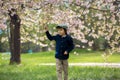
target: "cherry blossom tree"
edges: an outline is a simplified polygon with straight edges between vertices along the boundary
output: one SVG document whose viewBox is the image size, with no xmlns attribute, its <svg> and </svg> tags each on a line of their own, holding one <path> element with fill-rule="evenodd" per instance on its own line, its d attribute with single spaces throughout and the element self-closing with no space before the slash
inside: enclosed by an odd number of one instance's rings
<svg viewBox="0 0 120 80">
<path fill-rule="evenodd" d="M 43 0 L 44 1 L 40 0 L 42 1 L 37 0 L 39 1 L 35 0 L 1 0 L 0 3 L 0 16 L 1 14 L 0 20 L 1 24 L 0 28 L 2 29 L 5 28 L 3 24 L 5 23 L 3 21 L 10 23 L 8 25 L 9 29 L 10 27 L 9 39 L 10 47 L 11 55 L 10 64 L 11 64 L 15 63 L 20 64 L 21 60 L 20 59 L 20 44 L 21 40 L 20 35 L 20 30 L 21 24 L 24 25 L 24 24 L 26 25 L 28 24 L 24 22 L 25 20 L 30 19 L 32 22 L 33 25 L 33 22 L 36 23 L 36 19 L 35 21 L 31 14 L 28 14 L 30 10 L 31 11 L 40 10 L 43 6 L 49 4 L 48 2 Z M 29 25 L 31 25 L 31 22 L 29 22 Z M 39 20 L 38 21 L 39 23 Z"/>
<path fill-rule="evenodd" d="M 52 19 L 51 23 L 58 23 L 56 24 L 63 23 L 67 23 L 69 26 L 69 32 L 73 37 L 73 38 L 78 40 L 82 42 L 83 43 L 88 44 L 88 46 L 93 46 L 95 49 L 95 41 L 101 38 L 101 37 L 105 39 L 104 45 L 105 47 L 105 51 L 103 55 L 105 57 L 109 56 L 110 55 L 115 52 L 120 52 L 120 23 L 119 25 L 120 19 L 120 1 L 118 0 L 98 0 L 100 1 L 94 0 L 64 0 L 62 4 L 54 7 L 59 7 L 54 10 L 53 21 Z M 78 45 L 75 46 L 83 47 L 84 49 L 84 46 Z M 108 51 L 109 50 L 111 51 Z"/>
<path fill-rule="evenodd" d="M 95 39 L 100 39 L 98 38 L 103 37 L 109 45 L 111 47 L 112 51 L 119 51 L 120 45 L 120 23 L 119 25 L 120 19 L 120 1 L 118 0 L 70 0 L 1 0 L 0 3 L 0 28 L 4 29 L 3 26 L 5 21 L 11 23 L 9 24 L 10 30 L 10 36 L 9 40 L 10 42 L 11 58 L 10 63 L 20 63 L 20 41 L 23 42 L 31 41 L 42 46 L 47 46 L 44 41 L 46 40 L 46 38 L 44 34 L 44 26 L 46 25 L 64 23 L 68 25 L 69 26 L 68 31 L 72 36 L 74 39 L 78 40 L 82 43 L 88 44 L 91 48 L 94 44 Z M 20 36 L 20 27 L 21 29 L 21 39 Z"/>
</svg>

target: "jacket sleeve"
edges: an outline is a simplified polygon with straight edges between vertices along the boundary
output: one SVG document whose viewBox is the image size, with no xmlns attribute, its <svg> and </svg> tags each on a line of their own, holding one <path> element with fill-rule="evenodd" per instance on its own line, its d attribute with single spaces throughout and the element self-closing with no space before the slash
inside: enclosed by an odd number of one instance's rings
<svg viewBox="0 0 120 80">
<path fill-rule="evenodd" d="M 74 48 L 73 40 L 70 36 L 68 40 L 68 46 L 69 44 L 67 51 L 69 54 Z"/>
<path fill-rule="evenodd" d="M 52 36 L 49 32 L 50 31 L 46 31 L 46 35 L 47 37 L 50 41 L 55 40 L 56 36 Z"/>
</svg>

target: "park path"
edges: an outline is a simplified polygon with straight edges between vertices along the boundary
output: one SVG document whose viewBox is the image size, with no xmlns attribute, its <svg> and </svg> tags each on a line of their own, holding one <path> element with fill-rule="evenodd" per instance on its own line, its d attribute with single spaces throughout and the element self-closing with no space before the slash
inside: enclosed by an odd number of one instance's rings
<svg viewBox="0 0 120 80">
<path fill-rule="evenodd" d="M 96 66 L 107 67 L 111 67 L 120 68 L 120 63 L 69 63 L 69 66 Z M 55 66 L 57 64 L 53 63 L 42 63 L 38 64 L 38 65 L 42 66 L 40 65 L 47 66 Z"/>
</svg>

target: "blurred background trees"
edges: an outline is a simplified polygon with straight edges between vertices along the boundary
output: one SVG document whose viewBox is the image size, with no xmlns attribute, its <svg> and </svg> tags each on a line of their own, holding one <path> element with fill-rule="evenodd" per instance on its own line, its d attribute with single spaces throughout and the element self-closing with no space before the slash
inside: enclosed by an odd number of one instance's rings
<svg viewBox="0 0 120 80">
<path fill-rule="evenodd" d="M 120 5 L 120 1 L 118 0 L 67 0 L 19 0 L 1 0 L 0 3 L 0 52 L 6 52 L 11 51 L 11 54 L 18 54 L 22 53 L 44 51 L 53 50 L 54 48 L 54 42 L 50 43 L 47 39 L 45 35 L 44 26 L 48 25 L 50 31 L 54 36 L 56 33 L 55 26 L 58 24 L 63 23 L 67 24 L 69 26 L 68 31 L 69 34 L 73 37 L 76 48 L 83 48 L 87 49 L 89 48 L 93 50 L 103 50 L 110 49 L 114 52 L 115 51 L 120 52 Z M 13 48 L 11 44 L 15 44 Z M 20 30 L 17 31 L 15 30 L 16 28 Z M 15 35 L 18 37 L 11 37 Z M 19 52 L 15 52 L 15 50 L 17 51 Z M 20 33 L 17 32 L 21 31 L 20 32 Z M 15 40 L 12 39 L 16 38 L 15 39 Z M 14 49 L 14 51 L 11 50 Z"/>
</svg>

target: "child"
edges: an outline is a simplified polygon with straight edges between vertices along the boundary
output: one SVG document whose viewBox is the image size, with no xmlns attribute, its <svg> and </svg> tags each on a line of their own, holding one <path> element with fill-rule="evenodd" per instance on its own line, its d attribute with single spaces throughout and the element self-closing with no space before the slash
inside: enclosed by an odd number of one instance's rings
<svg viewBox="0 0 120 80">
<path fill-rule="evenodd" d="M 55 55 L 56 61 L 56 67 L 58 80 L 62 80 L 62 71 L 64 71 L 64 80 L 68 80 L 68 60 L 70 51 L 72 51 L 74 47 L 73 41 L 70 35 L 67 34 L 67 25 L 63 24 L 60 24 L 56 27 L 58 31 L 58 34 L 54 36 L 50 36 L 52 35 L 50 34 L 47 27 L 45 27 L 47 38 L 52 41 L 53 40 L 57 41 L 56 42 L 56 51 Z"/>
</svg>

